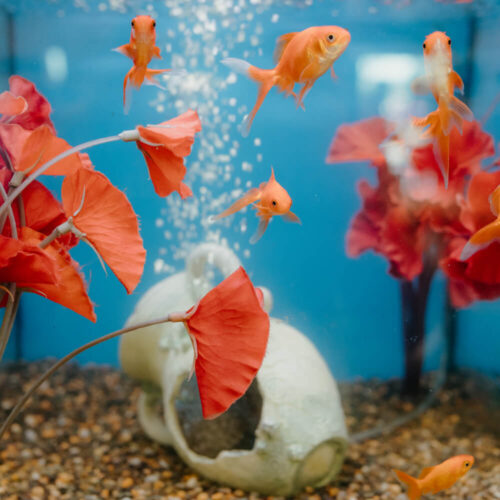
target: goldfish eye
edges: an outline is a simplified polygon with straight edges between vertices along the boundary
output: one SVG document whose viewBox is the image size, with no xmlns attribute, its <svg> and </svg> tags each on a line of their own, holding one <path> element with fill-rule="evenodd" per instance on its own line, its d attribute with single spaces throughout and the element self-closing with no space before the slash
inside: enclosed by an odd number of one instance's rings
<svg viewBox="0 0 500 500">
<path fill-rule="evenodd" d="M 423 43 L 423 49 L 426 49 L 426 43 Z"/>
<path fill-rule="evenodd" d="M 448 45 L 452 46 L 451 45 L 451 39 L 448 39 Z"/>
<path fill-rule="evenodd" d="M 135 26 L 135 22 L 133 19 L 131 22 L 131 26 L 134 27 Z"/>
<path fill-rule="evenodd" d="M 333 42 L 335 38 L 333 34 L 329 34 L 327 38 L 328 38 L 328 41 Z"/>
<path fill-rule="evenodd" d="M 275 206 L 277 205 L 277 202 L 274 200 L 272 200 L 272 205 Z"/>
<path fill-rule="evenodd" d="M 465 467 L 469 467 L 470 465 L 470 463 L 468 462 L 466 462 L 464 463 Z"/>
<path fill-rule="evenodd" d="M 152 24 L 153 28 L 156 27 L 156 21 L 152 21 L 154 22 Z"/>
</svg>

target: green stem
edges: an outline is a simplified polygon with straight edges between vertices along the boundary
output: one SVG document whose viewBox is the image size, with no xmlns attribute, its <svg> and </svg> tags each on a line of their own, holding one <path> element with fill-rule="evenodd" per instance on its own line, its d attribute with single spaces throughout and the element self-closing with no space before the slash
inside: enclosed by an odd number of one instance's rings
<svg viewBox="0 0 500 500">
<path fill-rule="evenodd" d="M 2 425 L 0 429 L 0 439 L 22 410 L 25 404 L 39 387 L 57 370 L 62 366 L 84 351 L 101 343 L 124 334 L 140 329 L 170 321 L 169 316 L 164 317 L 164 318 L 141 323 L 134 326 L 121 329 L 103 336 L 88 343 L 76 349 L 58 361 L 42 374 L 23 396 L 19 400 Z"/>
<path fill-rule="evenodd" d="M 5 203 L 0 208 L 0 217 L 24 189 L 52 166 L 58 162 L 71 155 L 80 151 L 99 145 L 120 140 L 122 140 L 121 135 L 115 135 L 86 142 L 72 148 L 58 155 L 47 162 L 31 174 L 17 187 L 10 193 Z"/>
</svg>

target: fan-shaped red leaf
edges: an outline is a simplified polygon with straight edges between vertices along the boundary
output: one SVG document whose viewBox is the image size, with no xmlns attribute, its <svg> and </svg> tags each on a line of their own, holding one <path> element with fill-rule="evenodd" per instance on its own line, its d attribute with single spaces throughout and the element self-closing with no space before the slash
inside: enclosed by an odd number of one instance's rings
<svg viewBox="0 0 500 500">
<path fill-rule="evenodd" d="M 30 281 L 19 283 L 20 287 L 36 290 L 48 299 L 74 311 L 95 323 L 96 319 L 92 304 L 87 294 L 84 280 L 78 268 L 78 264 L 72 259 L 67 251 L 56 240 L 44 249 L 44 252 L 54 259 L 56 263 L 58 276 L 58 280 L 56 284 L 42 284 Z M 24 227 L 21 232 L 22 239 L 28 244 L 36 246 L 46 237 L 42 234 L 25 227 Z"/>
<path fill-rule="evenodd" d="M 110 181 L 100 172 L 84 168 L 66 177 L 63 182 L 62 189 L 62 197 L 64 209 L 68 217 L 76 213 L 81 205 L 81 209 L 73 218 L 75 226 L 83 232 L 129 293 L 135 289 L 142 275 L 146 253 L 140 236 L 137 217 L 125 194 L 112 185 Z"/>
<path fill-rule="evenodd" d="M 13 124 L 5 125 L 0 125 L 0 140 L 4 145 L 8 152 L 15 171 L 24 171 L 30 169 L 30 173 L 34 171 L 51 159 L 65 151 L 71 149 L 71 146 L 64 140 L 55 136 L 47 125 L 43 125 L 32 131 L 23 129 L 21 126 Z M 77 153 L 75 153 L 63 159 L 52 166 L 43 174 L 47 175 L 66 175 L 82 167 L 81 161 Z"/>
<path fill-rule="evenodd" d="M 327 163 L 336 163 L 370 161 L 376 166 L 385 164 L 385 158 L 379 146 L 390 134 L 395 127 L 381 117 L 374 117 L 350 124 L 344 124 L 339 127 L 329 148 L 326 160 Z"/>
<path fill-rule="evenodd" d="M 261 306 L 261 295 L 257 293 L 244 269 L 240 267 L 231 275 L 204 296 L 195 308 L 186 313 L 188 331 L 196 339 L 197 353 L 195 368 L 204 418 L 214 418 L 222 413 L 246 392 L 261 366 L 267 346 L 270 324 L 268 315 Z"/>
</svg>

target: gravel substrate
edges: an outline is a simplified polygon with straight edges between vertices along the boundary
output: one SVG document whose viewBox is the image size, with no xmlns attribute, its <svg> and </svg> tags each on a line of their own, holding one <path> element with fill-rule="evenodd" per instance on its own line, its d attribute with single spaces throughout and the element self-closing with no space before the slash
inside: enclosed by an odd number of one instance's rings
<svg viewBox="0 0 500 500">
<path fill-rule="evenodd" d="M 264 498 L 259 495 L 219 486 L 198 476 L 181 462 L 173 451 L 151 442 L 142 432 L 136 418 L 136 402 L 140 387 L 118 371 L 101 367 L 82 368 L 72 365 L 59 371 L 41 388 L 0 445 L 0 499 L 5 500 L 36 499 L 167 499 L 226 500 L 234 498 Z M 345 463 L 337 482 L 318 490 L 306 489 L 297 499 L 406 499 L 402 488 L 391 472 L 391 468 L 400 468 L 415 476 L 423 467 L 435 464 L 453 455 L 467 453 L 475 456 L 476 463 L 470 473 L 451 489 L 435 498 L 478 500 L 500 499 L 500 397 L 498 383 L 472 374 L 460 374 L 451 379 L 433 407 L 422 416 L 388 435 L 349 446 Z M 349 429 L 353 433 L 379 425 L 414 408 L 413 403 L 400 399 L 398 382 L 384 382 L 373 380 L 341 384 L 340 388 Z M 20 394 L 48 364 L 38 362 L 27 364 L 5 364 L 0 371 L 0 417 L 4 418 Z"/>
</svg>

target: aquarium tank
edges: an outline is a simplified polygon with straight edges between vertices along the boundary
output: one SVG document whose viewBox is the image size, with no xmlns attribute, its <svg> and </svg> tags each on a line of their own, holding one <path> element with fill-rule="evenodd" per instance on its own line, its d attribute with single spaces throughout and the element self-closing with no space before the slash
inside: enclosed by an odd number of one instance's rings
<svg viewBox="0 0 500 500">
<path fill-rule="evenodd" d="M 0 0 L 0 497 L 7 499 L 165 499 L 228 500 L 233 498 L 370 499 L 500 499 L 500 1 L 489 0 Z"/>
</svg>

